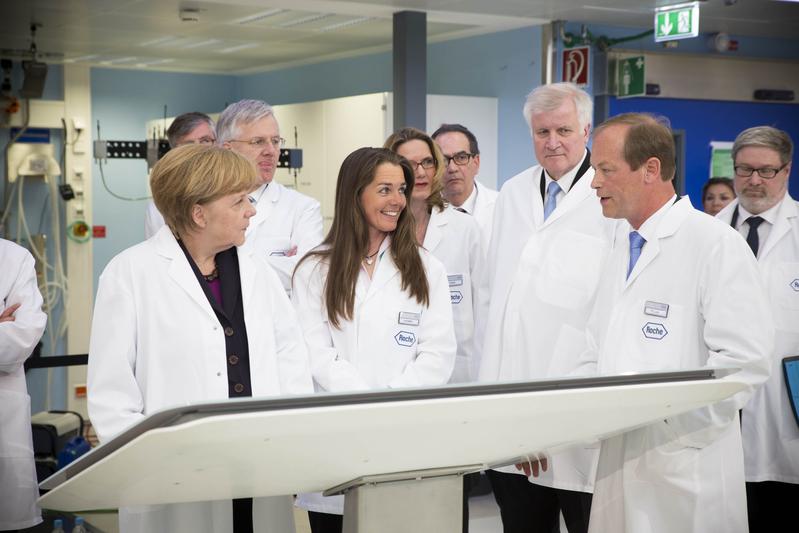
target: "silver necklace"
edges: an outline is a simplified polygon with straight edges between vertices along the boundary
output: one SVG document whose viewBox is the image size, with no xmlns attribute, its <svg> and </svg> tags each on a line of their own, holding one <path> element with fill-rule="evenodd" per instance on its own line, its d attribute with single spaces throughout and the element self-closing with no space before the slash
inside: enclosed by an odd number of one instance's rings
<svg viewBox="0 0 799 533">
<path fill-rule="evenodd" d="M 364 257 L 364 262 L 365 260 L 366 264 L 371 266 L 373 264 L 375 256 L 376 256 L 379 250 L 372 254 Z"/>
</svg>

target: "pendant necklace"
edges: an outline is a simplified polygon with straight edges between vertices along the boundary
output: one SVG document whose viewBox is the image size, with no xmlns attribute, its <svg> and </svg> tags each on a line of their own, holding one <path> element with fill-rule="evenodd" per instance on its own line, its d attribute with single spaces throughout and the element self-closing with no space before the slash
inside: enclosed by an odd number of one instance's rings
<svg viewBox="0 0 799 533">
<path fill-rule="evenodd" d="M 373 264 L 375 256 L 376 256 L 379 250 L 370 255 L 365 256 L 364 260 L 366 264 L 371 266 Z"/>
</svg>

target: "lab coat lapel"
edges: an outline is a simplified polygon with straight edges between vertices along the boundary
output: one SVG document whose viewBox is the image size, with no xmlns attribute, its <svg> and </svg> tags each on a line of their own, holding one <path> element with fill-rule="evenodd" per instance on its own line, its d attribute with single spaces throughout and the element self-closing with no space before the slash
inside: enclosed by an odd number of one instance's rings
<svg viewBox="0 0 799 533">
<path fill-rule="evenodd" d="M 572 210 L 578 207 L 581 202 L 587 197 L 594 194 L 590 186 L 591 181 L 593 177 L 593 172 L 589 170 L 565 195 L 561 201 L 543 224 L 545 226 L 549 225 Z M 543 209 L 542 211 L 542 220 L 543 218 Z"/>
<path fill-rule="evenodd" d="M 153 238 L 157 253 L 170 261 L 168 272 L 173 281 L 185 291 L 195 303 L 211 316 L 216 316 L 187 259 L 180 246 L 168 227 L 164 225 Z"/>
<path fill-rule="evenodd" d="M 764 259 L 769 253 L 785 235 L 791 231 L 794 218 L 799 217 L 799 211 L 796 206 L 796 204 L 786 192 L 779 209 L 777 213 L 777 219 L 769 234 L 768 239 L 759 254 L 759 260 Z"/>
<path fill-rule="evenodd" d="M 685 197 L 669 208 L 660 221 L 656 230 L 656 238 L 651 241 L 647 241 L 643 248 L 641 254 L 626 283 L 625 288 L 630 286 L 634 281 L 659 254 L 661 239 L 665 239 L 671 237 L 678 229 L 684 220 L 688 212 L 687 209 L 693 209 L 687 196 Z M 629 250 L 629 240 L 625 239 L 626 245 Z"/>
<path fill-rule="evenodd" d="M 257 231 L 257 228 L 264 224 L 274 210 L 275 204 L 278 202 L 282 192 L 281 185 L 273 180 L 269 185 L 263 195 L 258 201 L 256 207 L 256 213 L 251 219 L 246 234 L 248 236 L 253 232 Z"/>
<path fill-rule="evenodd" d="M 443 236 L 444 228 L 448 223 L 446 210 L 440 211 L 434 207 L 431 214 L 424 240 L 423 247 L 432 253 L 441 241 Z"/>
<path fill-rule="evenodd" d="M 245 309 L 249 308 L 250 304 L 255 298 L 254 290 L 256 274 L 256 268 L 253 259 L 248 251 L 242 247 L 238 247 L 237 251 L 239 263 L 239 267 L 242 302 Z"/>
<path fill-rule="evenodd" d="M 391 281 L 394 277 L 400 274 L 395 264 L 389 247 L 383 252 L 382 257 L 377 264 L 368 290 L 364 298 L 364 302 L 368 300 L 376 294 L 379 294 L 383 287 Z"/>
<path fill-rule="evenodd" d="M 531 178 L 531 189 L 532 195 L 531 202 L 534 227 L 539 228 L 544 224 L 544 201 L 540 191 L 539 182 L 543 173 L 543 169 L 540 165 L 533 168 Z"/>
</svg>

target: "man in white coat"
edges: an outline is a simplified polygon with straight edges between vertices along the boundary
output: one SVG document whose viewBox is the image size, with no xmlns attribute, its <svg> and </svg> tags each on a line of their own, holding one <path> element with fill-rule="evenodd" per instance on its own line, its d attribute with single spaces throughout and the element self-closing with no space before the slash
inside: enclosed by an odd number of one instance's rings
<svg viewBox="0 0 799 533">
<path fill-rule="evenodd" d="M 250 222 L 245 248 L 251 247 L 263 255 L 278 274 L 285 289 L 289 291 L 291 287 L 291 276 L 298 260 L 323 240 L 323 223 L 319 202 L 273 180 L 279 158 L 280 149 L 284 144 L 272 107 L 260 100 L 242 100 L 228 106 L 220 116 L 217 125 L 218 144 L 242 154 L 255 164 L 261 183 L 251 194 L 256 202 L 257 213 Z"/>
<path fill-rule="evenodd" d="M 744 240 L 728 226 L 694 209 L 687 197 L 680 199 L 674 192 L 675 150 L 671 130 L 657 119 L 645 114 L 624 114 L 610 119 L 595 129 L 591 162 L 595 172 L 593 184 L 606 217 L 627 220 L 618 225 L 613 249 L 602 272 L 595 307 L 589 322 L 589 349 L 584 354 L 585 370 L 595 370 L 602 375 L 712 367 L 740 368 L 735 377 L 751 385 L 748 390 L 713 405 L 671 417 L 602 441 L 590 519 L 590 532 L 639 533 L 745 533 L 747 528 L 742 442 L 738 413 L 755 388 L 767 379 L 774 338 L 773 321 L 755 261 Z"/>
<path fill-rule="evenodd" d="M 38 488 L 31 432 L 30 401 L 27 391 L 23 363 L 30 355 L 41 337 L 46 325 L 47 317 L 41 310 L 42 299 L 37 285 L 33 257 L 23 248 L 9 241 L 0 239 L 0 531 L 29 528 L 41 522 L 41 512 L 36 503 L 38 496 Z"/>
<path fill-rule="evenodd" d="M 496 191 L 480 183 L 476 180 L 480 167 L 480 154 L 477 139 L 471 131 L 459 124 L 442 124 L 431 136 L 439 147 L 444 158 L 445 170 L 442 178 L 444 183 L 443 197 L 456 209 L 474 216 L 482 232 L 484 248 L 488 248 L 492 230 L 495 203 L 498 195 Z"/>
<path fill-rule="evenodd" d="M 166 132 L 170 148 L 174 148 L 188 144 L 200 144 L 211 145 L 216 142 L 216 137 L 214 123 L 208 115 L 198 112 L 188 112 L 175 117 Z M 164 219 L 151 199 L 147 204 L 145 212 L 145 239 L 148 239 L 157 233 L 164 224 Z"/>
<path fill-rule="evenodd" d="M 799 430 L 789 402 L 782 366 L 782 358 L 799 355 L 799 275 L 799 205 L 787 192 L 794 145 L 786 132 L 767 126 L 746 129 L 736 138 L 732 151 L 735 173 L 734 186 L 738 197 L 716 216 L 737 230 L 747 241 L 756 257 L 772 308 L 776 332 L 775 351 L 771 360 L 771 376 L 764 386 L 758 389 L 742 411 L 742 425 L 749 525 L 751 532 L 764 531 L 773 523 L 791 523 L 793 509 L 784 502 L 799 502 Z"/>
<path fill-rule="evenodd" d="M 591 97 L 572 83 L 558 83 L 538 87 L 528 95 L 523 114 L 531 129 L 536 157 L 539 163 L 507 181 L 499 194 L 489 257 L 491 295 L 480 375 L 480 381 L 540 379 L 567 375 L 577 368 L 579 356 L 585 347 L 585 327 L 595 296 L 600 271 L 609 249 L 614 222 L 602 216 L 600 205 L 590 186 L 593 175 L 589 162 L 590 154 L 587 149 L 593 108 Z M 514 467 L 488 473 L 500 508 L 505 532 L 550 531 L 558 527 L 558 518 L 561 511 L 570 533 L 587 531 L 597 454 L 596 446 L 572 449 L 555 454 L 547 471 L 529 480 Z"/>
</svg>

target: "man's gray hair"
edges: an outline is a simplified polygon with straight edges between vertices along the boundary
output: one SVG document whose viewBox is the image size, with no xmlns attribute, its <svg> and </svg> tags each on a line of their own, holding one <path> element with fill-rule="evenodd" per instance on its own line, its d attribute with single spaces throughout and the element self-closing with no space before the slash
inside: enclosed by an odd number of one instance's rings
<svg viewBox="0 0 799 533">
<path fill-rule="evenodd" d="M 195 128 L 204 123 L 208 125 L 212 133 L 214 132 L 214 124 L 211 118 L 206 114 L 199 112 L 189 112 L 177 116 L 172 122 L 166 132 L 170 147 L 174 148 L 182 144 L 182 140 L 192 132 Z"/>
<path fill-rule="evenodd" d="M 564 103 L 570 97 L 575 105 L 579 122 L 582 127 L 591 126 L 593 113 L 593 101 L 590 95 L 573 83 L 569 82 L 558 82 L 537 87 L 528 94 L 523 109 L 523 114 L 528 126 L 532 127 L 532 116 L 537 113 L 554 111 Z"/>
<path fill-rule="evenodd" d="M 241 125 L 249 124 L 268 116 L 273 115 L 273 108 L 264 101 L 251 99 L 244 99 L 229 105 L 221 114 L 217 123 L 217 143 L 221 146 L 224 142 L 236 139 L 239 134 L 239 129 Z"/>
<path fill-rule="evenodd" d="M 778 129 L 770 126 L 757 126 L 745 130 L 738 135 L 734 142 L 732 150 L 732 158 L 735 162 L 738 152 L 742 149 L 748 147 L 761 147 L 771 149 L 778 153 L 782 164 L 785 165 L 791 161 L 793 156 L 793 144 L 791 139 L 787 132 Z"/>
</svg>

